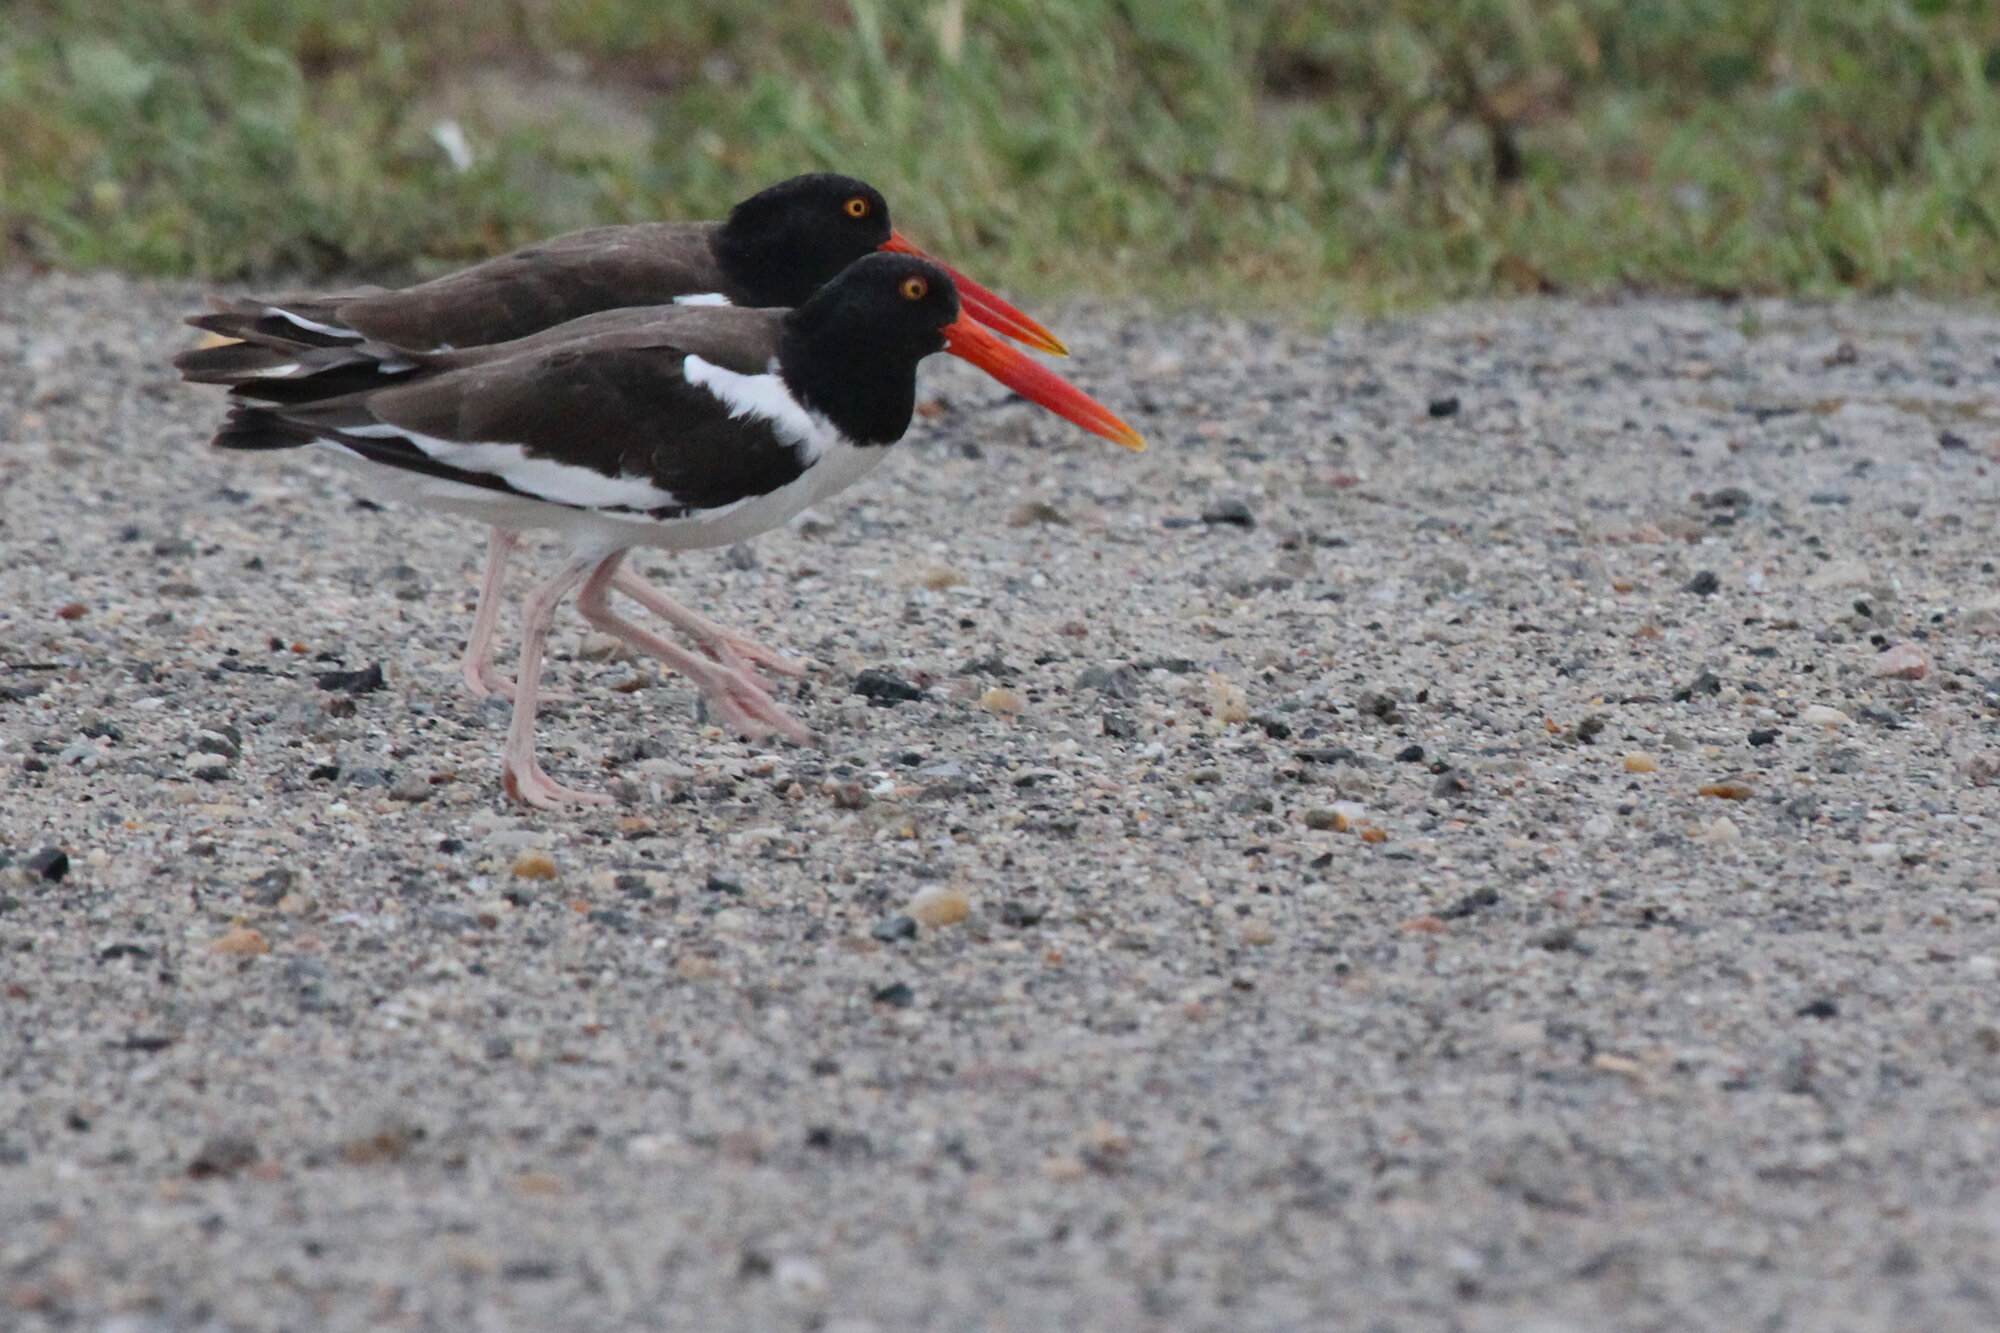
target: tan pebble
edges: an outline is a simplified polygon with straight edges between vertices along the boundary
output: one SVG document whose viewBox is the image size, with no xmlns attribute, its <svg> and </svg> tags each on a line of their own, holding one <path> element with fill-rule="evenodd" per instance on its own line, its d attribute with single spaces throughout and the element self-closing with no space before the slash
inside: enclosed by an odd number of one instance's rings
<svg viewBox="0 0 2000 1333">
<path fill-rule="evenodd" d="M 1754 793 L 1750 785 L 1739 781 L 1722 781 L 1703 785 L 1698 790 L 1698 794 L 1707 797 L 1737 801 L 1748 801 Z"/>
<path fill-rule="evenodd" d="M 1713 821 L 1702 830 L 1702 837 L 1707 841 L 1720 844 L 1733 843 L 1740 840 L 1740 833 L 1733 821 L 1726 817 L 1722 817 Z"/>
<path fill-rule="evenodd" d="M 557 866 L 547 852 L 537 849 L 530 849 L 521 853 L 513 862 L 512 873 L 517 878 L 544 880 L 554 880 L 557 876 Z"/>
<path fill-rule="evenodd" d="M 1635 527 L 1630 534 L 1630 540 L 1635 543 L 1657 544 L 1664 543 L 1667 539 L 1666 533 L 1657 525 L 1651 522 L 1643 522 Z"/>
<path fill-rule="evenodd" d="M 1360 829 L 1360 837 L 1363 842 L 1373 844 L 1385 843 L 1390 839 L 1387 831 L 1378 827 L 1371 827 Z"/>
<path fill-rule="evenodd" d="M 1638 1062 L 1629 1058 L 1606 1053 L 1598 1053 L 1591 1061 L 1592 1067 L 1600 1071 L 1618 1074 L 1627 1077 L 1637 1077 L 1642 1071 L 1642 1067 Z"/>
<path fill-rule="evenodd" d="M 1433 915 L 1426 915 L 1404 922 L 1400 928 L 1413 933 L 1436 934 L 1444 933 L 1447 928 L 1445 922 Z"/>
<path fill-rule="evenodd" d="M 715 963 L 708 959 L 692 955 L 685 955 L 676 960 L 674 970 L 680 980 L 690 982 L 709 980 L 718 975 L 719 969 Z"/>
<path fill-rule="evenodd" d="M 910 917 L 924 927 L 937 928 L 956 924 L 966 919 L 970 912 L 971 902 L 966 894 L 955 888 L 932 886 L 918 893 L 909 903 L 906 910 Z"/>
<path fill-rule="evenodd" d="M 561 1178 L 552 1173 L 543 1171 L 527 1171 L 513 1177 L 510 1183 L 513 1190 L 518 1194 L 548 1196 L 564 1193 L 565 1185 Z"/>
<path fill-rule="evenodd" d="M 1247 697 L 1243 689 L 1216 672 L 1211 672 L 1206 680 L 1210 715 L 1217 721 L 1225 725 L 1239 725 L 1249 720 L 1250 712 Z"/>
<path fill-rule="evenodd" d="M 1658 760 L 1648 752 L 1640 751 L 1627 752 L 1623 757 L 1623 766 L 1625 771 L 1635 773 L 1652 773 L 1658 771 L 1660 765 Z"/>
<path fill-rule="evenodd" d="M 249 957 L 270 953 L 270 944 L 263 934 L 254 928 L 239 926 L 232 929 L 214 941 L 210 947 L 214 952 L 230 956 Z"/>
<path fill-rule="evenodd" d="M 923 587 L 933 591 L 942 591 L 952 587 L 964 585 L 967 581 L 964 575 L 950 566 L 938 564 L 924 567 L 919 573 L 918 580 Z"/>
<path fill-rule="evenodd" d="M 1264 947 L 1275 943 L 1278 937 L 1275 929 L 1269 921 L 1253 917 L 1242 922 L 1239 934 L 1243 944 L 1254 947 Z"/>
<path fill-rule="evenodd" d="M 654 821 L 644 816 L 626 815 L 618 818 L 616 825 L 620 832 L 629 836 L 643 834 L 653 831 L 655 827 Z"/>
<path fill-rule="evenodd" d="M 1846 726 L 1852 722 L 1850 716 L 1838 708 L 1815 704 L 1800 710 L 1799 719 L 1803 724 L 1830 727 Z"/>
<path fill-rule="evenodd" d="M 1895 645 L 1877 655 L 1870 670 L 1875 677 L 1882 678 L 1920 680 L 1928 673 L 1929 660 L 1925 654 L 1910 644 L 1905 643 Z"/>
<path fill-rule="evenodd" d="M 1014 690 L 1002 687 L 997 687 L 986 690 L 981 696 L 978 701 L 981 708 L 998 715 L 1009 716 L 1018 716 L 1023 710 L 1025 704 L 1021 695 Z"/>
</svg>

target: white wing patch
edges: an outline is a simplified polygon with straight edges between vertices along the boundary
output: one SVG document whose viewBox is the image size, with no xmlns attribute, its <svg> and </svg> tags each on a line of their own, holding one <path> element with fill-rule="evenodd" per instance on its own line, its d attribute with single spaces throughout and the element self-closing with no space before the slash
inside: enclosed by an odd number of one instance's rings
<svg viewBox="0 0 2000 1333">
<path fill-rule="evenodd" d="M 546 458 L 530 457 L 520 445 L 509 443 L 468 443 L 446 440 L 385 424 L 351 427 L 344 433 L 361 437 L 406 439 L 436 461 L 466 472 L 495 476 L 525 495 L 579 508 L 622 508 L 642 511 L 681 507 L 681 500 L 644 477 L 628 474 L 612 477 L 595 470 Z"/>
<path fill-rule="evenodd" d="M 824 417 L 803 407 L 792 395 L 780 376 L 776 357 L 771 360 L 766 372 L 759 374 L 741 374 L 708 362 L 692 353 L 684 360 L 683 373 L 687 383 L 705 388 L 728 407 L 731 418 L 752 417 L 769 423 L 780 440 L 794 445 L 800 465 L 811 468 L 839 433 Z"/>
<path fill-rule="evenodd" d="M 687 306 L 731 306 L 732 302 L 723 294 L 714 292 L 679 295 L 673 298 L 673 304 Z"/>
<path fill-rule="evenodd" d="M 361 341 L 361 336 L 352 330 L 315 321 L 277 306 L 266 306 L 265 314 L 282 318 L 304 329 L 348 341 Z"/>
</svg>

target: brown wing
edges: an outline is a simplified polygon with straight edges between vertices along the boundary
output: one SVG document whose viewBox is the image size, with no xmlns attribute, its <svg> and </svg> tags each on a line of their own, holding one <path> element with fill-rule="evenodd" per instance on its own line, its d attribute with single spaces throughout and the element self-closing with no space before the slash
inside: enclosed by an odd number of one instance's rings
<svg viewBox="0 0 2000 1333">
<path fill-rule="evenodd" d="M 710 250 L 716 223 L 657 223 L 587 229 L 538 243 L 435 280 L 404 289 L 363 295 L 331 303 L 342 324 L 372 339 L 406 348 L 468 347 L 510 341 L 591 313 L 620 307 L 665 305 L 682 296 L 710 293 L 732 294 Z"/>
</svg>

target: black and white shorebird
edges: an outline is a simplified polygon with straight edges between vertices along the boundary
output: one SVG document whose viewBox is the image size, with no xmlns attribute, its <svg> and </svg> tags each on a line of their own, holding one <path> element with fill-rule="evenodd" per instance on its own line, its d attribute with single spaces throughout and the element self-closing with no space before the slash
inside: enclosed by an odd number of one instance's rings
<svg viewBox="0 0 2000 1333">
<path fill-rule="evenodd" d="M 390 385 L 419 373 L 420 360 L 394 353 L 476 347 L 516 340 L 599 311 L 654 305 L 795 307 L 860 257 L 879 251 L 925 256 L 893 228 L 887 202 L 875 188 L 847 175 L 816 173 L 789 178 L 738 203 L 724 222 L 649 223 L 595 228 L 560 236 L 409 288 L 358 290 L 341 294 L 227 299 L 187 322 L 235 342 L 190 350 L 175 360 L 187 380 L 228 385 L 239 398 L 292 405 Z M 462 661 L 462 677 L 475 696 L 512 695 L 513 685 L 492 666 L 492 643 L 507 564 L 520 541 L 518 530 L 494 522 L 477 609 Z M 1039 350 L 1067 354 L 1061 340 L 1006 300 L 948 267 L 966 315 Z M 617 575 L 618 588 L 652 608 L 666 599 L 630 569 Z M 753 658 L 776 670 L 798 675 L 798 664 L 759 651 Z M 669 618 L 686 629 L 693 613 L 678 609 Z M 705 650 L 724 638 L 696 635 Z"/>
<path fill-rule="evenodd" d="M 560 785 L 542 770 L 533 753 L 536 698 L 546 636 L 558 603 L 579 585 L 578 606 L 586 621 L 685 674 L 730 725 L 755 738 L 775 732 L 804 741 L 810 734 L 774 702 L 747 663 L 785 661 L 647 589 L 638 599 L 694 638 L 708 655 L 690 652 L 618 615 L 608 600 L 627 550 L 640 545 L 676 550 L 732 544 L 772 528 L 865 475 L 906 432 L 914 409 L 916 365 L 926 356 L 947 350 L 1084 428 L 1135 450 L 1144 446 L 1137 432 L 1106 409 L 965 316 L 949 271 L 918 255 L 877 254 L 861 258 L 794 310 L 664 306 L 607 310 L 512 342 L 442 352 L 382 352 L 410 369 L 389 386 L 298 404 L 236 402 L 214 443 L 223 448 L 261 450 L 310 446 L 395 480 L 399 497 L 481 519 L 505 530 L 552 528 L 568 545 L 564 563 L 527 601 L 502 778 L 509 793 L 537 807 L 609 799 Z M 355 349 L 336 345 L 299 353 L 307 363 L 350 357 Z"/>
</svg>

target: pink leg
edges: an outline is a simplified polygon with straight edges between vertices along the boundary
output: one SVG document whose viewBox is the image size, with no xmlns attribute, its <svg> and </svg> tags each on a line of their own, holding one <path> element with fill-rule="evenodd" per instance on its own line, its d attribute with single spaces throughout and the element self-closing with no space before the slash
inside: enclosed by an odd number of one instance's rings
<svg viewBox="0 0 2000 1333">
<path fill-rule="evenodd" d="M 480 700 L 495 694 L 511 700 L 515 697 L 514 683 L 499 673 L 491 662 L 491 644 L 497 621 L 507 563 L 520 541 L 519 533 L 497 526 L 492 528 L 477 610 L 461 664 L 462 676 L 470 693 Z"/>
<path fill-rule="evenodd" d="M 680 604 L 630 570 L 622 569 L 613 582 L 614 586 L 691 637 L 702 650 L 726 667 L 743 673 L 752 661 L 789 676 L 800 677 L 806 675 L 807 665 L 785 657 L 746 638 L 728 631 Z"/>
<path fill-rule="evenodd" d="M 591 585 L 607 583 L 622 557 L 622 552 L 611 555 L 572 555 L 559 571 L 529 597 L 523 613 L 523 640 L 516 678 L 514 708 L 503 754 L 503 784 L 510 796 L 539 808 L 555 808 L 564 803 L 609 804 L 610 796 L 567 788 L 549 778 L 535 758 L 534 726 L 543 652 L 555 611 L 564 596 L 589 574 Z"/>
<path fill-rule="evenodd" d="M 615 581 L 615 560 L 597 568 L 578 596 L 578 610 L 591 625 L 653 656 L 689 679 L 716 707 L 723 721 L 754 740 L 775 731 L 802 743 L 810 741 L 812 733 L 776 705 L 759 681 L 744 668 L 707 660 L 620 617 L 611 609 L 607 591 Z"/>
</svg>

